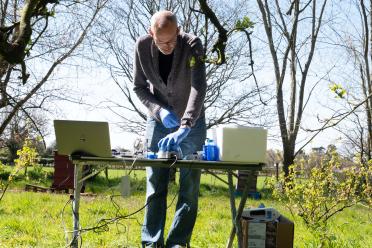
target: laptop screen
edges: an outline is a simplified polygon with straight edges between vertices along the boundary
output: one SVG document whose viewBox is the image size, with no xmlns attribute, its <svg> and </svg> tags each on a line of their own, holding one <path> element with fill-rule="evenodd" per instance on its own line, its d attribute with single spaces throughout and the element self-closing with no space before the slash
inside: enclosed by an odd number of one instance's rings
<svg viewBox="0 0 372 248">
<path fill-rule="evenodd" d="M 81 121 L 70 120 L 54 120 L 54 124 L 56 139 L 57 149 L 59 154 L 64 155 L 79 155 L 84 156 L 107 157 L 112 157 L 111 152 L 110 140 L 109 131 L 109 127 L 107 122 Z"/>
</svg>

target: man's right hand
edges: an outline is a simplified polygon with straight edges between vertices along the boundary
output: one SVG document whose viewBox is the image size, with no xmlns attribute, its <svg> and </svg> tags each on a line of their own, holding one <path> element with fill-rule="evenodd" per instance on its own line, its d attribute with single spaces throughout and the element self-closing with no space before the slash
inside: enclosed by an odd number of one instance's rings
<svg viewBox="0 0 372 248">
<path fill-rule="evenodd" d="M 159 114 L 160 117 L 163 124 L 166 128 L 173 128 L 179 126 L 180 126 L 180 122 L 178 118 L 175 113 L 164 108 L 161 108 Z"/>
</svg>

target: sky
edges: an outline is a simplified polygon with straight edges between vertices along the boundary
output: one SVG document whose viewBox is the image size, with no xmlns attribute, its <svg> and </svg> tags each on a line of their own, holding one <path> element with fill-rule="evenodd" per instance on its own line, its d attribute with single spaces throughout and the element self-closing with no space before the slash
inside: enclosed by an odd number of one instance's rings
<svg viewBox="0 0 372 248">
<path fill-rule="evenodd" d="M 50 133 L 46 138 L 47 145 L 50 145 L 55 139 L 52 124 L 52 119 L 66 119 L 73 120 L 96 121 L 105 121 L 109 123 L 111 147 L 114 148 L 124 148 L 132 150 L 135 138 L 143 138 L 136 134 L 125 132 L 119 128 L 116 124 L 119 120 L 110 110 L 94 107 L 95 104 L 105 99 L 111 98 L 112 99 L 119 98 L 118 102 L 121 97 L 124 104 L 125 99 L 118 93 L 117 88 L 104 72 L 98 73 L 91 71 L 91 73 L 80 75 L 76 82 L 70 81 L 71 87 L 73 87 L 75 91 L 80 91 L 84 95 L 83 100 L 92 105 L 80 104 L 62 101 L 55 103 L 60 110 L 58 114 L 54 114 L 48 117 L 51 119 Z M 328 131 L 318 136 L 307 146 L 306 150 L 309 151 L 313 147 L 317 147 L 321 146 L 326 147 L 330 144 L 336 144 L 339 140 L 339 135 L 338 133 L 329 129 Z M 270 128 L 268 131 L 268 149 L 281 149 L 281 143 L 278 134 L 279 130 L 276 128 Z M 305 136 L 299 135 L 298 142 L 305 138 Z M 212 133 L 210 130 L 207 135 L 212 139 Z M 306 123 L 306 115 L 304 119 L 305 120 L 304 125 L 309 127 L 309 123 Z M 312 117 L 311 110 L 308 116 Z M 316 124 L 310 125 L 311 126 L 315 126 Z"/>
<path fill-rule="evenodd" d="M 99 103 L 108 99 L 115 99 L 117 102 L 126 101 L 118 92 L 117 86 L 113 83 L 108 71 L 102 70 L 94 66 L 88 66 L 84 70 L 74 71 L 66 71 L 65 74 L 76 74 L 67 82 L 62 80 L 60 83 L 65 84 L 84 95 L 83 100 L 91 106 L 63 101 L 54 103 L 60 111 L 49 116 L 51 123 L 53 119 L 64 119 L 94 121 L 108 121 L 110 128 L 110 136 L 112 148 L 121 147 L 132 149 L 135 138 L 140 138 L 138 135 L 124 132 L 117 127 L 118 118 L 108 110 L 97 107 Z M 312 101 L 304 115 L 302 124 L 306 127 L 319 127 L 317 120 L 317 116 L 328 117 L 330 113 L 325 106 L 332 104 L 336 100 L 328 88 L 330 83 L 324 79 L 319 85 L 316 90 Z M 326 74 L 329 67 L 337 65 L 333 72 L 332 79 L 337 81 L 337 73 L 342 71 L 343 68 L 342 61 L 338 55 L 333 53 L 332 49 L 324 50 L 328 47 L 323 44 L 319 46 L 323 49 L 317 51 L 313 61 L 309 75 L 309 86 L 318 80 L 322 73 Z M 262 54 L 254 54 L 255 58 L 255 64 L 263 68 L 256 74 L 260 82 L 274 82 L 274 77 L 268 52 L 267 50 L 264 59 Z M 330 129 L 319 135 L 305 148 L 309 150 L 313 147 L 326 146 L 330 144 L 340 144 L 340 134 L 334 130 Z M 281 149 L 281 145 L 278 128 L 269 128 L 268 148 L 277 149 Z M 256 29 L 254 31 L 255 36 L 253 42 L 262 47 L 262 30 Z M 50 127 L 50 134 L 45 138 L 48 144 L 52 143 L 54 139 L 54 134 L 52 125 Z M 308 136 L 300 132 L 297 148 L 301 146 Z M 277 122 L 273 125 L 278 127 Z"/>
</svg>

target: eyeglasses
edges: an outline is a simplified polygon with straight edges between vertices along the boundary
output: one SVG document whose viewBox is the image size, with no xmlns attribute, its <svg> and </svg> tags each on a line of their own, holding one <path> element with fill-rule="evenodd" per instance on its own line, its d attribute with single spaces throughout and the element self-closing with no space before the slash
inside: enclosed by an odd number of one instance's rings
<svg viewBox="0 0 372 248">
<path fill-rule="evenodd" d="M 175 46 L 177 42 L 177 38 L 179 31 L 178 27 L 177 30 L 174 36 L 168 41 L 160 41 L 154 36 L 153 35 L 154 43 L 158 46 Z"/>
<path fill-rule="evenodd" d="M 165 42 L 158 41 L 154 36 L 154 41 L 156 45 L 160 46 L 169 45 L 175 45 L 177 42 L 177 33 L 176 36 L 169 41 Z"/>
</svg>

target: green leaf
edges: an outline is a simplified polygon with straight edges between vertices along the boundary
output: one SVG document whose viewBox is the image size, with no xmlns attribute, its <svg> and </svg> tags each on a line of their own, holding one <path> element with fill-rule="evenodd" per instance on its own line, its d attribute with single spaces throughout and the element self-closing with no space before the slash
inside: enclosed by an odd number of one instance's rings
<svg viewBox="0 0 372 248">
<path fill-rule="evenodd" d="M 346 95 L 347 92 L 346 91 L 342 86 L 343 85 L 339 84 L 334 83 L 329 86 L 330 90 L 336 94 L 336 98 L 339 98 L 344 99 Z"/>
<path fill-rule="evenodd" d="M 48 16 L 53 17 L 55 17 L 55 13 L 56 15 L 55 10 L 50 11 L 48 12 Z"/>
<path fill-rule="evenodd" d="M 195 56 L 192 56 L 190 59 L 189 64 L 190 68 L 194 67 L 196 63 L 196 59 Z"/>
<path fill-rule="evenodd" d="M 248 28 L 253 28 L 255 23 L 251 21 L 249 17 L 245 16 L 242 20 L 238 20 L 235 25 L 235 29 L 239 30 L 250 29 Z"/>
</svg>

